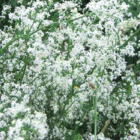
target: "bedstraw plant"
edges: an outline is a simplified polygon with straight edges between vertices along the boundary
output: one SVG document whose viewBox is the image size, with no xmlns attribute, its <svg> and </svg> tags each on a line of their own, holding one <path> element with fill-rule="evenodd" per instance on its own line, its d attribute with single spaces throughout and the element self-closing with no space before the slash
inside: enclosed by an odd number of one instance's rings
<svg viewBox="0 0 140 140">
<path fill-rule="evenodd" d="M 74 0 L 64 0 L 60 2 L 51 0 L 46 1 L 41 0 L 29 1 L 25 7 L 22 0 L 17 0 L 14 10 L 11 11 L 11 5 L 4 5 L 0 16 L 1 21 L 8 17 L 8 25 L 5 25 L 3 29 L 0 29 L 0 140 L 112 140 L 136 140 L 140 139 L 140 78 L 139 70 L 140 56 L 140 5 L 139 0 L 135 4 L 134 0 L 125 1 L 117 0 L 92 0 L 81 10 L 82 1 Z M 128 60 L 135 57 L 136 61 L 132 63 Z"/>
</svg>

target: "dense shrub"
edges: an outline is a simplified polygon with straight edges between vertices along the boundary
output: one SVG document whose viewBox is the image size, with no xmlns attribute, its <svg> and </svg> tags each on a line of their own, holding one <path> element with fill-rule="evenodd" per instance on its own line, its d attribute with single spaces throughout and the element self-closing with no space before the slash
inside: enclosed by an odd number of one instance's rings
<svg viewBox="0 0 140 140">
<path fill-rule="evenodd" d="M 8 23 L 0 33 L 0 99 L 0 140 L 90 140 L 95 139 L 102 140 L 126 140 L 130 139 L 135 140 L 139 140 L 140 104 L 140 84 L 139 67 L 140 59 L 139 45 L 140 21 L 139 8 L 135 9 L 131 9 L 133 3 L 129 1 L 129 5 L 121 1 L 113 0 L 93 0 L 86 5 L 85 8 L 81 9 L 81 2 L 74 0 L 61 2 L 48 0 L 49 1 L 30 1 L 25 7 L 20 0 L 19 0 L 13 12 L 10 5 L 4 5 L 0 20 L 4 20 L 8 14 Z M 134 63 L 126 61 L 132 57 L 136 57 Z M 131 10 L 138 12 L 134 14 Z M 139 1 L 137 4 L 140 5 Z"/>
</svg>

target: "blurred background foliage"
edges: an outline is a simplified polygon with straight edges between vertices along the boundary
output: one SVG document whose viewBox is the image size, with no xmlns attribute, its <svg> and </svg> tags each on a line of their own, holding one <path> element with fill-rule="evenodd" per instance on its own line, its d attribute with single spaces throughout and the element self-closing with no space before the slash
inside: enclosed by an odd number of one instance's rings
<svg viewBox="0 0 140 140">
<path fill-rule="evenodd" d="M 2 10 L 4 5 L 10 5 L 11 7 L 11 12 L 13 12 L 16 6 L 19 6 L 19 3 L 18 5 L 17 0 L 0 0 L 0 16 L 2 14 Z M 3 29 L 5 25 L 9 25 L 8 22 L 8 15 L 7 13 L 6 19 L 4 19 L 0 18 L 0 29 Z M 22 5 L 27 6 L 27 3 L 31 1 L 32 0 L 23 0 Z"/>
</svg>

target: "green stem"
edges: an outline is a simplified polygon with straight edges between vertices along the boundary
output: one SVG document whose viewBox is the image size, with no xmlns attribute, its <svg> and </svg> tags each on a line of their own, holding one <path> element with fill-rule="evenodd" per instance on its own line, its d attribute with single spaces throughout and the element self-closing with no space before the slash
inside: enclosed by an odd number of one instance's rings
<svg viewBox="0 0 140 140">
<path fill-rule="evenodd" d="M 29 57 L 27 56 L 25 60 L 25 62 L 22 73 L 20 81 L 20 84 L 21 86 L 25 73 L 28 62 Z"/>
<path fill-rule="evenodd" d="M 94 101 L 93 106 L 94 104 L 94 135 L 95 139 L 93 140 L 97 140 L 97 126 L 98 116 L 97 112 L 98 114 L 97 109 L 97 102 L 98 98 L 97 95 L 99 87 L 99 86 L 98 84 L 96 88 L 95 86 L 94 94 L 95 93 Z M 99 77 L 101 77 L 102 78 L 104 74 L 104 71 L 101 71 L 101 69 L 99 69 Z"/>
<path fill-rule="evenodd" d="M 3 53 L 5 50 L 6 52 L 6 50 L 8 47 L 9 46 L 14 42 L 22 37 L 17 37 L 13 39 L 6 44 L 4 48 L 0 50 L 0 53 Z"/>
<path fill-rule="evenodd" d="M 122 48 L 127 45 L 129 41 L 133 39 L 136 35 L 140 33 L 140 27 L 127 41 L 122 45 L 119 47 Z"/>
<path fill-rule="evenodd" d="M 4 48 L 0 50 L 0 53 L 3 53 L 5 50 L 6 52 L 6 50 L 12 43 L 21 38 L 27 38 L 24 34 L 23 36 L 19 36 L 12 39 L 6 44 Z M 50 28 L 50 26 L 59 26 L 60 23 L 58 22 L 54 22 L 49 25 L 48 26 L 44 26 L 29 34 L 28 37 L 28 38 L 37 32 L 44 29 L 45 28 Z M 82 16 L 68 21 L 68 22 L 72 22 L 81 18 L 88 16 L 92 16 L 92 13 L 91 15 L 87 14 L 86 14 Z"/>
<path fill-rule="evenodd" d="M 17 4 L 17 0 L 14 0 L 14 8 L 15 8 Z"/>
<path fill-rule="evenodd" d="M 91 13 L 93 14 L 85 14 L 82 16 L 78 17 L 74 19 L 69 20 L 69 22 L 73 22 L 74 21 L 82 18 L 85 17 L 93 16 L 95 14 Z"/>
<path fill-rule="evenodd" d="M 137 0 L 136 7 L 137 5 L 137 16 L 139 13 L 139 0 Z"/>
<path fill-rule="evenodd" d="M 94 132 L 95 140 L 97 140 L 97 95 L 96 93 L 94 100 Z"/>
</svg>

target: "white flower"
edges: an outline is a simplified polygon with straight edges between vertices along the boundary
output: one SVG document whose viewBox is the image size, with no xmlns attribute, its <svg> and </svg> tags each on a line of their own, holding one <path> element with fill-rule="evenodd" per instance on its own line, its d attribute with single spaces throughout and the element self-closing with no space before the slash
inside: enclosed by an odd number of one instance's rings
<svg viewBox="0 0 140 140">
<path fill-rule="evenodd" d="M 3 131 L 1 131 L 0 134 L 0 140 L 4 140 L 6 135 L 7 134 Z"/>
</svg>

